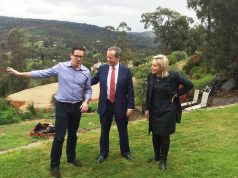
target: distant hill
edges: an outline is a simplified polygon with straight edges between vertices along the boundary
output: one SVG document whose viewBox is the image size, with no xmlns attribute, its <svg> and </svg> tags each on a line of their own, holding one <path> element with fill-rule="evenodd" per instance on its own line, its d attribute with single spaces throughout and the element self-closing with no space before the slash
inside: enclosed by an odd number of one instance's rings
<svg viewBox="0 0 238 178">
<path fill-rule="evenodd" d="M 69 40 L 76 41 L 95 41 L 99 39 L 100 39 L 100 35 L 103 31 L 103 28 L 93 25 L 84 24 L 80 23 L 76 23 L 60 21 L 50 20 L 46 20 L 26 19 L 20 18 L 4 17 L 0 16 L 0 38 L 1 40 L 5 38 L 10 29 L 17 27 L 19 27 L 23 29 L 27 34 L 28 38 L 32 41 L 34 41 L 48 39 L 55 41 L 63 40 L 65 41 Z"/>
<path fill-rule="evenodd" d="M 47 40 L 53 42 L 63 43 L 71 47 L 73 43 L 81 42 L 89 48 L 96 42 L 101 42 L 105 41 L 105 35 L 102 33 L 105 33 L 105 29 L 97 26 L 84 23 L 76 23 L 63 21 L 49 20 L 29 19 L 8 17 L 0 16 L 0 39 L 1 41 L 5 39 L 7 34 L 12 28 L 19 27 L 23 29 L 27 33 L 27 37 L 31 42 L 35 42 L 41 40 Z M 153 44 L 153 32 L 148 32 L 136 33 L 130 32 L 132 33 L 128 33 L 129 37 L 132 41 L 134 46 L 139 47 L 139 48 L 149 46 Z"/>
<path fill-rule="evenodd" d="M 128 32 L 129 37 L 135 45 L 136 47 L 145 48 L 152 47 L 156 46 L 156 43 L 154 43 L 155 34 L 151 31 L 147 31 L 149 32 Z"/>
</svg>

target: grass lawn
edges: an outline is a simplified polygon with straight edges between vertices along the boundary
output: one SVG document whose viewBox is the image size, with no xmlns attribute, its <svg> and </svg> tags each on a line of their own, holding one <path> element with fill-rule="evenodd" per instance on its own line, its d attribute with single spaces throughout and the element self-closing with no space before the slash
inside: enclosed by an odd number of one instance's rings
<svg viewBox="0 0 238 178">
<path fill-rule="evenodd" d="M 44 122 L 49 123 L 49 122 L 54 123 L 54 119 L 42 119 L 40 120 L 35 120 L 23 122 L 16 124 L 4 125 L 0 126 L 0 151 L 21 146 L 27 145 L 34 142 L 41 140 L 48 140 L 45 138 L 31 137 L 29 134 L 33 127 L 39 122 L 44 123 Z M 90 129 L 92 128 L 99 127 L 100 125 L 99 119 L 97 113 L 88 113 L 82 115 L 80 124 L 80 128 Z"/>
<path fill-rule="evenodd" d="M 177 124 L 177 133 L 171 136 L 171 147 L 168 160 L 168 171 L 161 172 L 158 165 L 146 163 L 147 159 L 153 156 L 151 137 L 147 133 L 148 124 L 146 120 L 142 120 L 129 123 L 129 129 L 130 143 L 133 157 L 135 157 L 134 161 L 128 162 L 120 156 L 119 149 L 117 129 L 115 127 L 111 130 L 110 141 L 110 151 L 109 156 L 103 164 L 97 164 L 96 159 L 99 149 L 98 143 L 100 130 L 96 129 L 79 135 L 77 149 L 77 156 L 83 163 L 83 167 L 77 168 L 66 164 L 65 149 L 65 145 L 61 161 L 61 169 L 62 177 L 74 178 L 75 177 L 134 177 L 145 178 L 164 177 L 168 178 L 173 177 L 179 177 L 183 178 L 192 177 L 211 177 L 209 178 L 219 177 L 223 178 L 238 177 L 238 126 L 237 122 L 238 116 L 238 104 L 220 109 L 203 109 L 187 113 L 184 113 L 181 124 Z M 16 151 L 0 155 L 0 178 L 14 178 L 19 177 L 34 178 L 43 178 L 50 177 L 49 172 L 49 159 L 51 143 L 46 143 L 36 148 Z"/>
</svg>

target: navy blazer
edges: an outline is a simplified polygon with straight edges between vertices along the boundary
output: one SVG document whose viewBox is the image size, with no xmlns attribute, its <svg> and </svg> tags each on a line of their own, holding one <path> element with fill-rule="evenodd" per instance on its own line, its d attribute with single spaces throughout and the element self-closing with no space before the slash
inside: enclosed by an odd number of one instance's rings
<svg viewBox="0 0 238 178">
<path fill-rule="evenodd" d="M 117 80 L 115 98 L 115 105 L 114 114 L 118 117 L 125 117 L 127 109 L 134 109 L 134 92 L 132 79 L 132 75 L 130 71 L 125 65 L 119 64 L 118 78 Z M 100 81 L 100 91 L 98 107 L 98 112 L 101 116 L 105 113 L 107 105 L 107 80 L 109 68 L 109 64 L 104 64 L 100 66 L 98 71 L 96 75 L 92 78 L 91 83 L 92 85 L 96 84 Z"/>
</svg>

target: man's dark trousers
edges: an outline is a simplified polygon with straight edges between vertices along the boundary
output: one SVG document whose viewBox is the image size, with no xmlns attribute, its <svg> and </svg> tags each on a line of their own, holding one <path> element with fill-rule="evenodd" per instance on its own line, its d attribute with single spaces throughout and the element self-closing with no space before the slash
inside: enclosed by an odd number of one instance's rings
<svg viewBox="0 0 238 178">
<path fill-rule="evenodd" d="M 58 167 L 59 167 L 61 155 L 62 153 L 62 148 L 67 129 L 68 129 L 67 145 L 66 147 L 67 161 L 70 162 L 74 161 L 76 157 L 76 150 L 75 152 L 77 141 L 77 129 L 78 131 L 81 116 L 80 107 L 82 103 L 82 102 L 75 103 L 75 104 L 59 102 L 56 102 L 56 112 L 55 131 L 56 129 L 55 137 L 53 141 L 51 152 L 51 168 Z"/>
<path fill-rule="evenodd" d="M 126 154 L 130 153 L 128 135 L 128 131 L 127 127 L 128 123 L 128 119 L 126 116 L 122 116 L 118 117 L 118 116 L 114 114 L 114 104 L 112 103 L 108 100 L 107 104 L 107 108 L 104 114 L 100 116 L 101 129 L 100 144 L 100 155 L 104 156 L 108 156 L 107 155 L 109 151 L 109 134 L 112 122 L 113 115 L 114 115 L 118 130 L 119 133 L 120 145 L 121 154 Z"/>
</svg>

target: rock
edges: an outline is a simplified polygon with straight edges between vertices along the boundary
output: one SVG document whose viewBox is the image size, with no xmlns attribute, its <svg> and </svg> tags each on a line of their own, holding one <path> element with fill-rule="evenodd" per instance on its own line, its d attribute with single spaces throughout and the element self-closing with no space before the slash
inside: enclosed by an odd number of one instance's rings
<svg viewBox="0 0 238 178">
<path fill-rule="evenodd" d="M 236 81 L 232 78 L 229 79 L 223 84 L 221 88 L 223 90 L 221 91 L 228 92 L 235 88 L 236 85 Z"/>
</svg>

